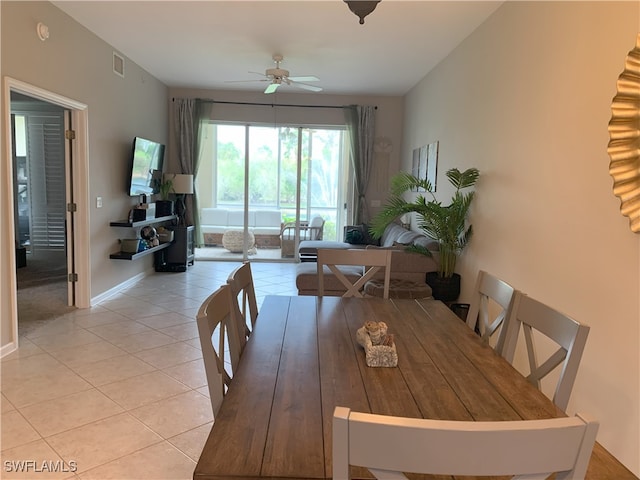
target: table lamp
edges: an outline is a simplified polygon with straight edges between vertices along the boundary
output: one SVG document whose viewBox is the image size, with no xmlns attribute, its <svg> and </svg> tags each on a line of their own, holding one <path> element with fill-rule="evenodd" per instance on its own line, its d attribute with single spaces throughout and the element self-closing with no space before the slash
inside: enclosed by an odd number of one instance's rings
<svg viewBox="0 0 640 480">
<path fill-rule="evenodd" d="M 186 194 L 193 194 L 193 174 L 175 174 L 172 179 L 173 185 L 173 191 L 176 195 L 176 213 L 178 216 L 178 221 L 179 225 L 185 225 L 186 206 L 184 200 Z"/>
</svg>

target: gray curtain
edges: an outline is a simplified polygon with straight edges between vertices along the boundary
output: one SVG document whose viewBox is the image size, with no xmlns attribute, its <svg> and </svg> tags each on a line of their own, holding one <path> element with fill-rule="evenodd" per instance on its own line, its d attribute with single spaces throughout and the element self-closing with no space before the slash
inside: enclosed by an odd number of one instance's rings
<svg viewBox="0 0 640 480">
<path fill-rule="evenodd" d="M 375 106 L 348 105 L 344 109 L 346 124 L 350 139 L 350 156 L 354 172 L 356 193 L 355 215 L 354 224 L 368 223 L 369 219 L 367 204 L 365 196 L 373 163 L 375 123 Z"/>
<path fill-rule="evenodd" d="M 203 131 L 210 118 L 210 104 L 196 99 L 174 99 L 174 130 L 176 134 L 176 142 L 178 154 L 178 158 L 182 173 L 194 175 L 194 194 L 185 197 L 186 211 L 186 225 L 195 225 L 195 242 L 197 246 L 202 246 L 204 242 L 200 226 L 200 220 L 197 214 L 198 208 L 198 200 L 196 182 L 200 161 L 200 154 L 202 147 Z"/>
</svg>

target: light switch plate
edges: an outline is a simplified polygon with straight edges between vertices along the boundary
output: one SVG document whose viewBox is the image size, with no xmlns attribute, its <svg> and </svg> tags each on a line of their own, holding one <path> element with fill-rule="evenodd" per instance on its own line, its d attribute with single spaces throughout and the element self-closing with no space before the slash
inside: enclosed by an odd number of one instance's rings
<svg viewBox="0 0 640 480">
<path fill-rule="evenodd" d="M 102 208 L 102 197 L 96 197 L 96 208 Z"/>
</svg>

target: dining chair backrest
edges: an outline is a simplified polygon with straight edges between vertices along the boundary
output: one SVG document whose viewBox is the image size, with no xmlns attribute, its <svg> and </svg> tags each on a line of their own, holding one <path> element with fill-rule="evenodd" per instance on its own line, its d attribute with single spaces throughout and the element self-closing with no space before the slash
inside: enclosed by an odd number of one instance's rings
<svg viewBox="0 0 640 480">
<path fill-rule="evenodd" d="M 234 318 L 237 322 L 238 334 L 241 346 L 241 351 L 244 350 L 244 346 L 255 326 L 258 315 L 258 308 L 250 262 L 246 262 L 230 273 L 227 282 L 231 289 L 232 313 Z"/>
<path fill-rule="evenodd" d="M 318 296 L 324 296 L 324 284 L 325 266 L 343 284 L 346 290 L 342 297 L 363 297 L 361 291 L 366 283 L 381 269 L 385 269 L 383 298 L 389 299 L 389 292 L 391 265 L 391 256 L 394 250 L 388 249 L 317 249 Z M 363 275 L 353 284 L 339 269 L 339 265 L 363 266 L 364 270 Z"/>
<path fill-rule="evenodd" d="M 227 285 L 223 285 L 217 290 L 204 300 L 197 313 L 196 318 L 203 359 L 213 413 L 215 418 L 222 403 L 223 398 L 231 382 L 233 373 L 236 369 L 240 358 L 240 345 L 231 310 L 231 288 Z M 231 373 L 225 363 L 230 363 Z M 225 351 L 228 345 L 228 352 Z"/>
<path fill-rule="evenodd" d="M 557 479 L 584 479 L 599 426 L 597 422 L 579 415 L 552 419 L 484 422 L 439 420 L 396 417 L 355 412 L 345 407 L 335 407 L 333 421 L 333 479 L 350 479 L 349 465 L 366 467 L 377 479 L 407 479 L 401 472 L 443 475 L 468 475 L 487 476 L 518 475 L 517 479 L 543 479 L 555 472 Z"/>
<path fill-rule="evenodd" d="M 485 342 L 489 343 L 493 336 L 498 335 L 494 348 L 501 355 L 504 348 L 504 339 L 506 331 L 504 324 L 512 306 L 515 290 L 511 285 L 486 271 L 480 269 L 470 303 L 466 323 L 471 329 L 477 331 Z"/>
<path fill-rule="evenodd" d="M 530 372 L 526 379 L 540 389 L 542 379 L 561 364 L 560 373 L 553 397 L 554 402 L 561 410 L 566 410 L 578 370 L 590 328 L 586 325 L 582 324 L 560 312 L 518 291 L 514 295 L 513 307 L 507 320 L 505 340 L 503 355 L 506 360 L 513 363 L 521 325 L 524 335 Z M 546 361 L 539 363 L 535 346 L 534 331 L 539 332 L 556 343 L 560 347 Z"/>
</svg>

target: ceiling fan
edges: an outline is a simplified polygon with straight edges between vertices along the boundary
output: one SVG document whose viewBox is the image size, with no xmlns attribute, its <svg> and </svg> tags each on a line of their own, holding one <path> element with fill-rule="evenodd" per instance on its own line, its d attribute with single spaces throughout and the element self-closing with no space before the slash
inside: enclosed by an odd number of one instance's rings
<svg viewBox="0 0 640 480">
<path fill-rule="evenodd" d="M 264 91 L 265 94 L 270 94 L 275 92 L 283 84 L 315 92 L 319 92 L 323 89 L 303 82 L 315 82 L 320 80 L 314 76 L 290 76 L 288 70 L 280 68 L 280 64 L 283 60 L 283 56 L 279 54 L 274 54 L 272 58 L 277 67 L 268 69 L 264 73 L 254 72 L 248 72 L 263 76 L 266 78 L 255 80 L 250 80 L 230 81 L 226 83 L 253 82 L 270 82 Z"/>
</svg>

